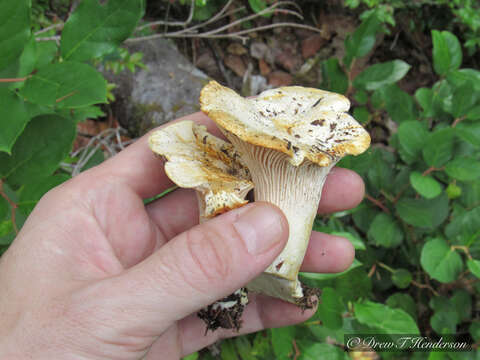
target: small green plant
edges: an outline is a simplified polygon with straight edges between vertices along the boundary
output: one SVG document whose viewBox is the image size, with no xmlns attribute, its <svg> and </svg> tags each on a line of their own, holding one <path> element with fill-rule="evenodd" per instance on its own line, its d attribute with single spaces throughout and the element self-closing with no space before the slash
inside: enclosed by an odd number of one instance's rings
<svg viewBox="0 0 480 360">
<path fill-rule="evenodd" d="M 51 188 L 68 179 L 70 175 L 58 167 L 60 163 L 76 161 L 68 157 L 76 134 L 76 123 L 85 119 L 98 117 L 102 112 L 97 105 L 112 100 L 111 87 L 93 65 L 98 64 L 100 59 L 113 70 L 121 70 L 125 67 L 133 71 L 136 66 L 142 66 L 140 54 L 130 54 L 118 47 L 134 30 L 144 11 L 143 0 L 124 1 L 120 0 L 110 0 L 106 5 L 100 5 L 97 0 L 83 0 L 65 23 L 59 40 L 45 41 L 36 38 L 46 35 L 35 35 L 34 30 L 40 25 L 50 26 L 47 20 L 32 22 L 32 15 L 47 6 L 46 2 L 35 1 L 33 10 L 30 0 L 0 0 L 0 7 L 0 120 L 0 253 L 6 249 L 41 196 Z"/>
</svg>

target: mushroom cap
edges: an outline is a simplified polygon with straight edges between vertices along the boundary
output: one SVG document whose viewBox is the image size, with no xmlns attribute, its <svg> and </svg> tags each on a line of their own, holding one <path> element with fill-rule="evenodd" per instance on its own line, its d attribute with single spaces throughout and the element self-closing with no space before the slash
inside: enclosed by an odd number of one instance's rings
<svg viewBox="0 0 480 360">
<path fill-rule="evenodd" d="M 248 203 L 244 198 L 253 187 L 249 171 L 232 145 L 208 133 L 205 126 L 197 125 L 191 121 L 181 121 L 168 126 L 160 130 L 154 131 L 149 138 L 149 146 L 153 152 L 166 158 L 165 171 L 169 178 L 180 187 L 187 188 L 194 188 L 202 195 L 200 200 L 204 203 L 205 211 L 204 217 L 211 217 Z"/>
<path fill-rule="evenodd" d="M 233 134 L 246 142 L 266 148 L 274 149 L 289 155 L 291 164 L 298 166 L 306 159 L 321 166 L 328 166 L 348 154 L 357 155 L 365 151 L 370 146 L 370 137 L 366 130 L 351 116 L 347 112 L 350 106 L 349 100 L 342 95 L 322 90 L 297 86 L 282 87 L 265 91 L 254 98 L 243 98 L 234 91 L 212 80 L 202 89 L 200 97 L 201 110 L 226 131 Z"/>
</svg>

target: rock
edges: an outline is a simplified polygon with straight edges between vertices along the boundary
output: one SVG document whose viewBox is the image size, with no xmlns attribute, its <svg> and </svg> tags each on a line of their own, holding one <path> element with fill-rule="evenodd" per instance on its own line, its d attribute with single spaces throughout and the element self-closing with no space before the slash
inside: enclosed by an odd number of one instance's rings
<svg viewBox="0 0 480 360">
<path fill-rule="evenodd" d="M 234 55 L 227 55 L 224 59 L 224 64 L 235 73 L 238 77 L 243 77 L 247 69 L 247 68 L 244 62 L 240 56 Z"/>
<path fill-rule="evenodd" d="M 301 45 L 302 53 L 303 58 L 306 59 L 310 57 L 315 55 L 326 43 L 327 41 L 322 35 L 318 34 L 309 37 L 303 40 Z"/>
<path fill-rule="evenodd" d="M 238 43 L 230 43 L 227 48 L 227 52 L 234 55 L 243 55 L 247 54 L 247 49 L 240 44 Z"/>
<path fill-rule="evenodd" d="M 284 86 L 288 86 L 292 84 L 293 78 L 291 75 L 283 71 L 274 71 L 268 76 L 268 80 L 269 84 L 270 85 L 274 87 Z"/>
<path fill-rule="evenodd" d="M 113 112 L 120 124 L 136 137 L 155 127 L 177 118 L 181 117 L 199 110 L 198 100 L 201 88 L 209 81 L 208 77 L 201 71 L 196 68 L 168 41 L 164 39 L 156 39 L 137 43 L 129 44 L 127 47 L 130 52 L 140 52 L 144 54 L 142 62 L 146 65 L 146 69 L 138 69 L 135 74 L 125 71 L 116 75 L 104 72 L 108 81 L 118 85 L 114 92 L 116 100 L 112 107 Z"/>
<path fill-rule="evenodd" d="M 260 60 L 258 59 L 263 59 L 267 62 L 271 64 L 274 62 L 274 57 L 272 51 L 270 47 L 264 43 L 259 41 L 258 41 L 251 43 L 250 50 L 250 55 L 254 58 Z"/>
<path fill-rule="evenodd" d="M 264 59 L 259 59 L 259 64 L 258 62 L 260 72 L 262 76 L 264 76 L 268 75 L 271 71 L 271 69 Z"/>
</svg>

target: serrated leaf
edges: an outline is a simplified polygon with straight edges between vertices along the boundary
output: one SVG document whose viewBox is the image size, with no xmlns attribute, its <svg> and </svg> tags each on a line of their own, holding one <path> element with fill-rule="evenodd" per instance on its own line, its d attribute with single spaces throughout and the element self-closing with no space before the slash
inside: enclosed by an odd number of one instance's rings
<svg viewBox="0 0 480 360">
<path fill-rule="evenodd" d="M 291 326 L 289 327 L 277 328 L 271 329 L 271 338 L 273 350 L 275 355 L 279 360 L 288 359 L 290 358 L 289 354 L 293 353 L 293 341 L 295 337 L 295 328 Z"/>
<path fill-rule="evenodd" d="M 402 289 L 407 288 L 410 284 L 412 280 L 412 275 L 408 270 L 404 269 L 397 269 L 392 275 L 392 281 L 398 288 Z"/>
<path fill-rule="evenodd" d="M 343 94 L 347 91 L 348 87 L 348 78 L 347 76 L 341 67 L 337 58 L 329 58 L 322 63 L 322 68 L 323 80 L 322 87 L 330 91 Z"/>
<path fill-rule="evenodd" d="M 37 117 L 31 120 L 13 147 L 11 156 L 4 153 L 0 153 L 0 177 L 5 178 L 12 187 L 17 187 L 21 184 L 50 175 L 57 169 L 59 163 L 66 157 L 70 150 L 75 136 L 76 130 L 74 124 L 61 117 L 53 115 L 46 115 Z"/>
<path fill-rule="evenodd" d="M 346 54 L 343 61 L 345 65 L 349 68 L 353 59 L 359 57 L 365 56 L 372 48 L 375 43 L 376 39 L 376 34 L 380 28 L 380 22 L 376 14 L 372 14 L 372 16 L 370 16 L 362 22 L 362 24 L 357 28 L 353 34 L 348 36 L 345 40 L 345 44 Z"/>
<path fill-rule="evenodd" d="M 56 174 L 45 178 L 37 179 L 33 182 L 29 182 L 23 186 L 19 196 L 19 200 L 18 204 L 17 204 L 24 214 L 28 215 L 33 209 L 42 196 L 51 189 L 70 179 L 70 176 L 65 174 Z"/>
<path fill-rule="evenodd" d="M 330 344 L 324 343 L 315 343 L 307 341 L 298 342 L 300 353 L 298 360 L 320 360 L 318 359 L 327 360 L 341 360 L 345 359 L 344 355 L 344 351 L 338 347 Z"/>
<path fill-rule="evenodd" d="M 415 301 L 413 299 L 410 295 L 398 292 L 389 297 L 386 301 L 386 305 L 392 308 L 397 308 L 403 310 L 415 319 L 417 318 Z"/>
<path fill-rule="evenodd" d="M 416 111 L 415 104 L 412 97 L 407 93 L 399 88 L 397 84 L 393 84 L 379 89 L 377 90 L 380 91 L 385 103 L 385 107 L 392 120 L 399 124 L 404 122 L 413 121 L 417 120 L 417 115 Z"/>
<path fill-rule="evenodd" d="M 447 225 L 445 229 L 445 233 L 448 238 L 454 238 L 460 235 L 464 235 L 469 236 L 473 235 L 480 231 L 478 224 L 478 220 L 480 217 L 480 207 L 476 207 L 456 217 Z"/>
<path fill-rule="evenodd" d="M 398 135 L 400 146 L 400 155 L 404 161 L 408 164 L 410 164 L 417 160 L 420 155 L 425 144 L 425 138 L 429 135 L 425 128 L 420 122 L 416 121 L 410 121 L 400 124 L 398 131 Z"/>
<path fill-rule="evenodd" d="M 434 114 L 433 102 L 434 98 L 433 90 L 428 88 L 418 88 L 415 93 L 415 97 L 418 102 L 419 103 L 423 110 L 423 116 L 426 117 L 432 117 Z"/>
<path fill-rule="evenodd" d="M 381 213 L 376 216 L 371 225 L 367 235 L 370 240 L 377 246 L 381 246 L 387 248 L 392 248 L 397 246 L 401 244 L 404 236 L 403 232 L 395 220 L 389 215 L 384 213 Z"/>
<path fill-rule="evenodd" d="M 339 329 L 342 327 L 343 321 L 342 314 L 344 310 L 344 306 L 338 293 L 332 288 L 328 287 L 322 289 L 321 301 L 319 303 L 317 312 L 322 324 L 332 330 Z"/>
<path fill-rule="evenodd" d="M 0 154 L 3 152 L 10 153 L 15 141 L 24 129 L 30 118 L 25 107 L 24 101 L 23 101 L 14 93 L 7 88 L 0 88 Z"/>
<path fill-rule="evenodd" d="M 455 281 L 460 273 L 463 269 L 463 263 L 460 255 L 447 244 L 446 241 L 440 238 L 434 238 L 426 243 L 422 249 L 420 261 L 423 268 L 431 277 L 443 283 L 447 283 Z"/>
<path fill-rule="evenodd" d="M 382 304 L 369 301 L 366 301 L 362 303 L 354 303 L 355 317 L 360 323 L 366 325 L 381 334 L 419 334 L 418 328 L 411 316 L 401 309 L 393 309 Z"/>
<path fill-rule="evenodd" d="M 444 165 L 451 158 L 453 154 L 454 136 L 454 129 L 450 128 L 443 128 L 435 131 L 429 135 L 424 145 L 423 152 L 423 157 L 426 163 L 430 166 L 438 168 Z"/>
<path fill-rule="evenodd" d="M 410 175 L 410 182 L 412 186 L 419 194 L 428 199 L 436 198 L 443 190 L 442 186 L 439 182 L 429 175 L 424 176 L 419 172 L 414 171 Z"/>
<path fill-rule="evenodd" d="M 478 100 L 480 96 L 474 89 L 473 81 L 469 81 L 454 89 L 452 100 L 452 106 L 450 110 L 451 115 L 455 118 L 459 118 L 469 113 L 469 112 L 474 106 Z"/>
<path fill-rule="evenodd" d="M 227 339 L 221 342 L 221 349 L 220 358 L 223 360 L 239 360 L 235 347 L 233 343 L 233 340 L 229 339 Z"/>
<path fill-rule="evenodd" d="M 476 180 L 480 178 L 480 161 L 479 161 L 472 157 L 458 157 L 448 162 L 445 166 L 445 172 L 451 177 L 458 180 L 463 181 L 471 181 Z"/>
<path fill-rule="evenodd" d="M 0 221 L 5 219 L 8 216 L 9 212 L 9 205 L 7 201 L 4 197 L 0 196 Z"/>
<path fill-rule="evenodd" d="M 477 277 L 478 278 L 480 278 L 480 260 L 470 259 L 468 259 L 467 262 L 467 266 L 471 273 Z"/>
<path fill-rule="evenodd" d="M 110 53 L 126 39 L 131 35 L 144 11 L 142 0 L 110 0 L 105 4 L 102 5 L 98 0 L 83 0 L 66 22 L 62 33 L 60 49 L 63 57 L 68 60 L 84 61 Z"/>
<path fill-rule="evenodd" d="M 433 59 L 435 72 L 440 75 L 446 75 L 450 71 L 458 69 L 462 62 L 462 51 L 460 43 L 455 35 L 447 31 L 440 31 L 432 30 L 433 50 Z"/>
<path fill-rule="evenodd" d="M 4 70 L 17 60 L 23 51 L 24 47 L 29 40 L 31 35 L 30 28 L 30 0 L 17 0 L 13 1 L 9 0 L 0 0 L 0 70 Z"/>
<path fill-rule="evenodd" d="M 402 220 L 411 225 L 421 228 L 435 228 L 445 221 L 449 212 L 449 204 L 447 194 L 443 194 L 433 199 L 420 199 L 404 198 L 399 201 L 396 206 L 396 211 Z"/>
<path fill-rule="evenodd" d="M 45 66 L 25 82 L 25 86 L 21 90 L 21 94 L 29 101 L 41 105 L 55 106 L 59 108 L 71 108 L 82 107 L 99 103 L 107 103 L 107 96 L 106 81 L 98 71 L 89 65 L 75 62 L 63 62 Z"/>
<path fill-rule="evenodd" d="M 410 65 L 401 60 L 394 60 L 388 62 L 372 65 L 360 73 L 355 79 L 353 83 L 356 88 L 363 88 L 372 91 L 380 88 L 383 86 L 393 84 L 403 78 L 410 69 Z"/>
</svg>

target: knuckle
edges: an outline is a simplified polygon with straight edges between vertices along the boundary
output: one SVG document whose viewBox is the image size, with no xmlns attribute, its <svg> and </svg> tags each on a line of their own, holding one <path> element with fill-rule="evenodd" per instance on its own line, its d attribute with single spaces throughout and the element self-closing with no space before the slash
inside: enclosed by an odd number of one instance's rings
<svg viewBox="0 0 480 360">
<path fill-rule="evenodd" d="M 188 256 L 190 257 L 198 277 L 209 282 L 218 282 L 223 281 L 228 278 L 232 271 L 231 265 L 232 263 L 232 256 L 226 240 L 223 235 L 219 233 L 212 228 L 206 226 L 201 229 L 192 229 L 186 233 L 186 243 L 188 251 Z"/>
</svg>

